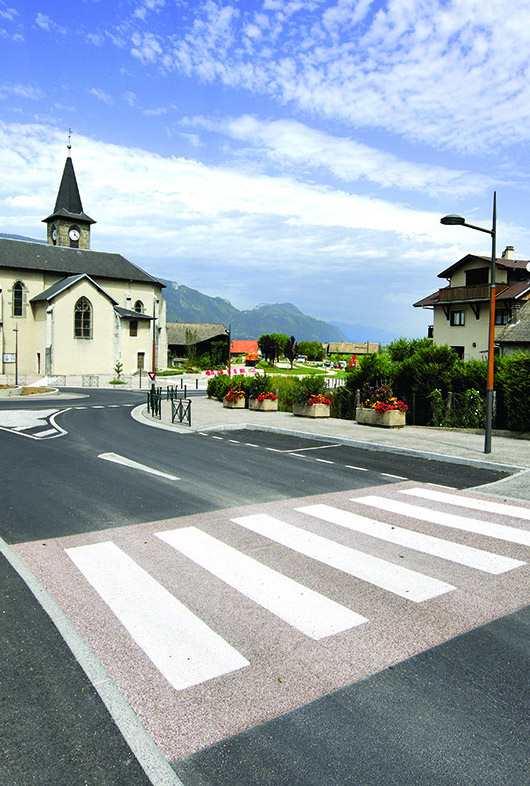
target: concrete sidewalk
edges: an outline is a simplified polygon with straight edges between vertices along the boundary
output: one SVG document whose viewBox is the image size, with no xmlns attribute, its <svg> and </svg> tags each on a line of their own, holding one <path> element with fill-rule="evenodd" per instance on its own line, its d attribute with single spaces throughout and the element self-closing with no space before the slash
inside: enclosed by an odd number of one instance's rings
<svg viewBox="0 0 530 786">
<path fill-rule="evenodd" d="M 330 418 L 320 419 L 297 417 L 290 413 L 280 412 L 261 413 L 244 409 L 226 409 L 218 401 L 202 397 L 192 397 L 192 426 L 171 423 L 171 402 L 162 400 L 162 416 L 160 420 L 147 414 L 146 405 L 136 408 L 134 415 L 138 421 L 181 434 L 211 430 L 252 429 L 280 432 L 397 453 L 405 453 L 424 456 L 427 460 L 439 458 L 448 461 L 486 467 L 501 466 L 513 472 L 513 476 L 498 483 L 480 487 L 485 492 L 526 500 L 530 500 L 530 439 L 519 438 L 508 432 L 493 432 L 491 454 L 484 454 L 484 433 L 478 432 L 410 426 L 400 429 L 386 429 L 358 424 L 354 421 Z"/>
</svg>

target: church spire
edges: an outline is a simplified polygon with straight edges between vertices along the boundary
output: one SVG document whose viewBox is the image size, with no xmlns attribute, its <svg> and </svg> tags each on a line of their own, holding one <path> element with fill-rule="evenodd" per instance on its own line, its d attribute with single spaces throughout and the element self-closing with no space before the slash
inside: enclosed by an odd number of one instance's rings
<svg viewBox="0 0 530 786">
<path fill-rule="evenodd" d="M 47 242 L 56 245 L 75 247 L 89 249 L 90 225 L 96 222 L 86 214 L 83 210 L 80 194 L 70 153 L 71 147 L 69 133 L 68 153 L 53 213 L 43 220 L 48 226 L 48 233 Z"/>
</svg>

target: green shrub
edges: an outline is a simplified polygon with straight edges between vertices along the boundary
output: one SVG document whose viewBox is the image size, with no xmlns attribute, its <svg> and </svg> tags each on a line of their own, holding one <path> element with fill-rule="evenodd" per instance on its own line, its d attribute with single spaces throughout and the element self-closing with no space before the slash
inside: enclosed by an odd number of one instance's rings
<svg viewBox="0 0 530 786">
<path fill-rule="evenodd" d="M 351 420 L 355 420 L 355 393 L 345 387 L 338 387 L 333 392 L 329 391 L 328 392 L 331 402 L 331 408 L 330 413 L 331 417 Z"/>
<path fill-rule="evenodd" d="M 296 385 L 296 377 L 280 375 L 271 376 L 271 383 L 272 389 L 278 397 L 278 407 L 279 411 L 292 411 L 292 407 L 294 402 L 295 389 Z"/>
<path fill-rule="evenodd" d="M 530 354 L 520 353 L 504 358 L 504 368 L 499 380 L 502 384 L 506 409 L 506 418 L 507 426 L 510 430 L 523 432 L 530 431 Z"/>
<path fill-rule="evenodd" d="M 294 395 L 294 403 L 301 405 L 307 404 L 308 399 L 313 395 L 322 395 L 326 393 L 325 380 L 322 376 L 302 376 L 304 377 L 295 378 Z"/>
</svg>

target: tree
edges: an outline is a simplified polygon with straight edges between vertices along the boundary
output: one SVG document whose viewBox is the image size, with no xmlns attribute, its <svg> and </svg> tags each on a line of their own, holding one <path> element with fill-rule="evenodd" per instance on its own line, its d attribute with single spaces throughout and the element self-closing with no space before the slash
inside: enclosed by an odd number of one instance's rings
<svg viewBox="0 0 530 786">
<path fill-rule="evenodd" d="M 278 349 L 278 353 L 277 358 L 283 356 L 285 353 L 285 349 L 289 341 L 289 337 L 287 334 L 279 333 L 272 333 L 269 337 L 276 342 Z"/>
<path fill-rule="evenodd" d="M 186 328 L 185 331 L 185 335 L 186 355 L 188 360 L 188 364 L 193 367 L 196 363 L 197 355 L 197 342 L 198 334 L 196 329 Z"/>
<path fill-rule="evenodd" d="M 322 343 L 315 341 L 302 341 L 297 344 L 298 350 L 298 354 L 305 355 L 310 360 L 320 361 L 324 359 L 325 351 Z"/>
<path fill-rule="evenodd" d="M 294 336 L 291 336 L 289 339 L 284 351 L 285 357 L 289 360 L 292 370 L 294 360 L 298 353 L 298 348 Z"/>
<path fill-rule="evenodd" d="M 273 366 L 278 355 L 278 345 L 271 335 L 265 334 L 258 338 L 258 345 L 266 362 L 270 363 Z"/>
</svg>

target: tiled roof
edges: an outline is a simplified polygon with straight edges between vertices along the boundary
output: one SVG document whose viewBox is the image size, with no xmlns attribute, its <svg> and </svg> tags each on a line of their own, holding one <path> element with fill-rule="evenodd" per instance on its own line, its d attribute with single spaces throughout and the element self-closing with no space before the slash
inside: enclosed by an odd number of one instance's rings
<svg viewBox="0 0 530 786">
<path fill-rule="evenodd" d="M 84 273 L 94 277 L 121 279 L 128 281 L 152 283 L 164 287 L 160 282 L 119 254 L 72 248 L 61 246 L 0 238 L 0 268 L 16 268 L 22 270 L 40 270 L 66 276 L 78 275 Z"/>
<path fill-rule="evenodd" d="M 118 302 L 111 296 L 96 282 L 89 276 L 84 273 L 78 275 L 66 277 L 57 282 L 42 292 L 32 298 L 29 302 L 49 301 L 82 279 L 86 279 L 94 286 L 102 292 L 115 304 Z"/>
<path fill-rule="evenodd" d="M 491 264 L 491 257 L 479 255 L 469 254 L 458 261 L 438 274 L 438 278 L 450 278 L 456 270 L 471 261 L 479 261 Z M 512 260 L 504 258 L 496 258 L 496 266 L 503 269 L 512 270 L 525 270 L 528 262 L 528 260 Z"/>
<path fill-rule="evenodd" d="M 530 348 L 530 302 L 526 301 L 521 307 L 518 321 L 514 324 L 508 324 L 501 329 L 496 331 L 495 338 L 495 343 L 510 343 L 527 344 Z"/>
<path fill-rule="evenodd" d="M 230 353 L 242 353 L 240 354 L 258 353 L 258 344 L 257 340 L 232 340 L 230 347 Z"/>
<path fill-rule="evenodd" d="M 195 344 L 212 338 L 228 336 L 227 328 L 223 325 L 219 323 L 201 323 L 179 322 L 167 322 L 166 325 L 168 344 L 179 345 L 185 345 L 187 343 L 187 337 L 193 339 L 192 343 Z"/>
</svg>

